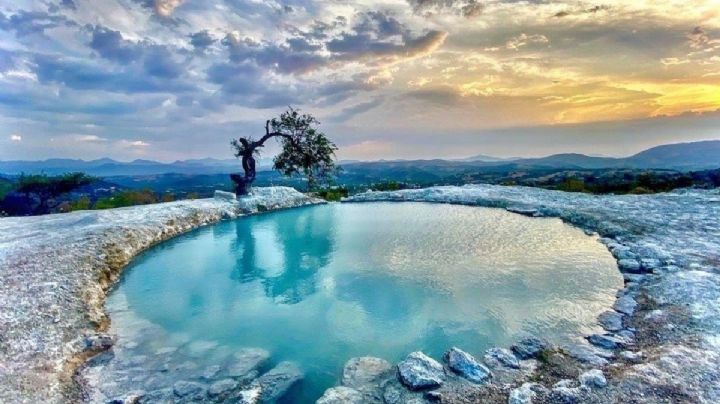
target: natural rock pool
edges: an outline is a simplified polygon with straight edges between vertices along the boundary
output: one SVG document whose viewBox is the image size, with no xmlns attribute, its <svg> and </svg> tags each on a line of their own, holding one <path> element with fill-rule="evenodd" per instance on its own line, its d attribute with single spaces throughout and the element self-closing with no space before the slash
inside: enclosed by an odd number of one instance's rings
<svg viewBox="0 0 720 404">
<path fill-rule="evenodd" d="M 99 386 L 107 397 L 125 394 L 129 388 L 169 395 L 179 380 L 198 384 L 178 386 L 187 391 L 232 377 L 246 383 L 257 376 L 271 378 L 283 372 L 287 380 L 300 379 L 280 401 L 303 402 L 315 400 L 341 377 L 343 365 L 352 357 L 372 355 L 395 363 L 418 349 L 437 359 L 452 345 L 479 357 L 491 346 L 508 346 L 529 333 L 557 342 L 599 331 L 597 315 L 611 306 L 623 281 L 612 255 L 594 238 L 556 219 L 533 219 L 498 209 L 417 203 L 367 203 L 312 206 L 242 218 L 193 231 L 149 250 L 134 261 L 108 299 L 107 307 L 118 342 L 101 378 L 109 381 Z"/>
</svg>

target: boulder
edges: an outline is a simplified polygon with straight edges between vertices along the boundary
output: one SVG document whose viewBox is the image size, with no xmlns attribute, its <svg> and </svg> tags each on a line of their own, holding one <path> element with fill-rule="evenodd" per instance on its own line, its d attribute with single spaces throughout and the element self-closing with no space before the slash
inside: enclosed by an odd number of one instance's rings
<svg viewBox="0 0 720 404">
<path fill-rule="evenodd" d="M 540 352 L 549 348 L 550 347 L 548 343 L 538 338 L 532 337 L 528 337 L 523 339 L 519 342 L 515 344 L 511 348 L 512 352 L 520 359 L 529 359 L 537 357 Z"/>
<path fill-rule="evenodd" d="M 549 401 L 553 403 L 564 404 L 575 404 L 584 402 L 584 400 L 588 392 L 588 388 L 583 386 L 577 387 L 556 386 L 552 389 L 549 396 Z"/>
<path fill-rule="evenodd" d="M 139 399 L 139 403 L 146 404 L 154 404 L 175 403 L 176 397 L 173 391 L 173 388 L 163 388 L 165 389 L 154 390 L 147 393 Z"/>
<path fill-rule="evenodd" d="M 108 349 L 112 347 L 116 340 L 115 336 L 108 334 L 101 333 L 98 333 L 85 336 L 84 341 L 85 349 L 95 351 L 103 351 Z"/>
<path fill-rule="evenodd" d="M 623 329 L 622 319 L 623 321 L 623 315 L 615 311 L 608 310 L 602 313 L 598 317 L 598 321 L 603 328 L 608 331 L 617 331 Z"/>
<path fill-rule="evenodd" d="M 225 371 L 226 375 L 232 377 L 242 377 L 247 375 L 256 370 L 266 362 L 270 357 L 269 352 L 263 349 L 257 348 L 244 348 L 234 354 L 232 363 L 229 365 Z"/>
<path fill-rule="evenodd" d="M 579 378 L 581 385 L 591 388 L 602 388 L 607 386 L 607 381 L 601 370 L 597 369 L 593 369 L 580 374 Z"/>
<path fill-rule="evenodd" d="M 338 386 L 326 390 L 323 395 L 316 403 L 319 404 L 362 404 L 364 401 L 362 394 L 355 389 L 343 386 Z"/>
<path fill-rule="evenodd" d="M 587 337 L 588 341 L 592 344 L 601 348 L 608 349 L 615 349 L 624 347 L 625 341 L 612 335 L 606 334 L 594 334 Z"/>
<path fill-rule="evenodd" d="M 617 263 L 620 270 L 624 272 L 638 273 L 641 271 L 641 267 L 640 262 L 635 259 L 630 259 L 626 258 L 624 259 L 619 259 Z"/>
<path fill-rule="evenodd" d="M 484 357 L 486 362 L 490 364 L 499 364 L 503 366 L 515 369 L 520 369 L 520 362 L 516 356 L 509 349 L 503 348 L 499 348 L 495 347 L 487 350 Z"/>
<path fill-rule="evenodd" d="M 637 307 L 637 303 L 631 296 L 627 295 L 623 295 L 623 296 L 617 299 L 613 307 L 617 311 L 624 314 L 632 315 Z"/>
<path fill-rule="evenodd" d="M 383 377 L 388 375 L 392 369 L 392 365 L 388 362 L 382 359 L 374 357 L 357 357 L 349 360 L 345 365 L 343 370 L 342 383 L 345 386 L 358 388 L 363 386 L 374 385 L 381 381 Z"/>
<path fill-rule="evenodd" d="M 574 343 L 564 346 L 563 348 L 571 357 L 581 362 L 596 366 L 604 366 L 608 364 L 608 359 L 612 359 L 615 355 L 611 351 L 607 351 L 585 343 Z"/>
<path fill-rule="evenodd" d="M 260 388 L 260 400 L 264 402 L 276 400 L 284 395 L 294 384 L 302 379 L 303 375 L 296 363 L 285 361 L 280 363 L 275 367 L 261 376 L 251 386 Z"/>
<path fill-rule="evenodd" d="M 483 383 L 492 377 L 491 373 L 489 369 L 479 362 L 471 355 L 463 351 L 456 347 L 452 347 L 444 356 L 448 364 L 449 368 L 463 377 L 475 383 Z"/>
<path fill-rule="evenodd" d="M 408 355 L 405 360 L 398 364 L 398 370 L 400 381 L 409 388 L 415 390 L 433 388 L 439 387 L 444 381 L 446 377 L 442 365 L 422 352 L 418 351 Z"/>
</svg>

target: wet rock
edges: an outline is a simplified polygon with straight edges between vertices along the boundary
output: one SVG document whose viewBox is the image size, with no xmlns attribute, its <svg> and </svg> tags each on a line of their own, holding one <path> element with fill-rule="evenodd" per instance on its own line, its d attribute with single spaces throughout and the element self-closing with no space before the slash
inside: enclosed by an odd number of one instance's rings
<svg viewBox="0 0 720 404">
<path fill-rule="evenodd" d="M 109 334 L 99 333 L 89 335 L 84 338 L 85 350 L 102 351 L 107 350 L 113 346 L 116 340 L 115 336 Z"/>
<path fill-rule="evenodd" d="M 509 349 L 503 348 L 494 347 L 487 350 L 484 357 L 485 361 L 490 364 L 499 364 L 503 366 L 515 369 L 520 369 L 520 362 L 516 356 Z"/>
<path fill-rule="evenodd" d="M 653 258 L 644 258 L 640 261 L 642 269 L 646 271 L 647 272 L 651 272 L 655 269 L 659 268 L 662 265 L 659 259 Z"/>
<path fill-rule="evenodd" d="M 597 369 L 593 369 L 580 374 L 579 378 L 581 385 L 591 388 L 602 388 L 607 386 L 607 381 L 601 370 Z"/>
<path fill-rule="evenodd" d="M 343 386 L 338 386 L 326 390 L 321 398 L 317 400 L 317 404 L 362 404 L 364 401 L 362 394 L 355 389 Z"/>
<path fill-rule="evenodd" d="M 590 343 L 601 348 L 610 349 L 616 349 L 624 347 L 625 343 L 624 340 L 608 334 L 594 334 L 587 337 L 587 338 Z"/>
<path fill-rule="evenodd" d="M 202 400 L 206 394 L 207 388 L 204 384 L 196 382 L 186 381 L 177 381 L 173 386 L 173 392 L 179 397 L 188 399 L 193 400 Z"/>
<path fill-rule="evenodd" d="M 275 367 L 261 376 L 253 383 L 253 387 L 260 386 L 260 397 L 261 401 L 270 401 L 275 400 L 281 397 L 297 382 L 303 378 L 303 374 L 296 363 L 287 361 L 280 363 Z"/>
<path fill-rule="evenodd" d="M 628 315 L 632 315 L 637 307 L 637 303 L 630 295 L 625 295 L 617 299 L 613 307 L 617 311 Z"/>
<path fill-rule="evenodd" d="M 608 331 L 617 331 L 623 329 L 623 315 L 615 311 L 605 311 L 598 316 L 598 321 L 603 328 Z"/>
<path fill-rule="evenodd" d="M 618 262 L 618 266 L 621 271 L 635 273 L 639 273 L 641 270 L 641 264 L 635 259 L 619 259 Z"/>
<path fill-rule="evenodd" d="M 343 386 L 358 387 L 377 384 L 381 379 L 391 373 L 392 369 L 392 365 L 388 362 L 382 359 L 373 357 L 357 357 L 349 360 L 345 365 L 343 371 L 342 382 Z"/>
<path fill-rule="evenodd" d="M 605 351 L 594 346 L 585 344 L 571 344 L 563 347 L 563 349 L 573 358 L 581 362 L 596 366 L 604 366 L 608 364 L 608 360 L 613 358 L 614 354 L 611 352 Z"/>
<path fill-rule="evenodd" d="M 482 383 L 491 378 L 491 373 L 489 369 L 480 363 L 471 355 L 463 351 L 456 347 L 452 347 L 444 356 L 450 369 L 469 380 L 476 383 Z"/>
<path fill-rule="evenodd" d="M 208 393 L 210 397 L 214 397 L 223 396 L 227 395 L 236 390 L 239 384 L 236 380 L 227 378 L 229 379 L 223 379 L 212 383 L 208 389 Z"/>
<path fill-rule="evenodd" d="M 549 348 L 550 346 L 548 343 L 538 338 L 532 337 L 528 337 L 523 339 L 519 342 L 515 344 L 511 348 L 512 352 L 520 359 L 528 359 L 535 358 L 542 351 Z"/>
<path fill-rule="evenodd" d="M 538 216 L 538 210 L 533 208 L 529 208 L 520 206 L 509 206 L 505 209 L 510 212 L 533 217 Z"/>
<path fill-rule="evenodd" d="M 400 381 L 409 388 L 415 390 L 439 387 L 444 382 L 445 378 L 444 370 L 441 364 L 419 351 L 407 355 L 406 359 L 398 364 L 398 369 Z"/>
<path fill-rule="evenodd" d="M 257 348 L 244 348 L 234 354 L 232 362 L 224 372 L 227 376 L 234 377 L 243 377 L 256 370 L 266 362 L 270 357 L 269 352 L 263 349 Z"/>
<path fill-rule="evenodd" d="M 624 329 L 617 332 L 616 335 L 620 338 L 625 341 L 626 344 L 632 344 L 635 339 L 635 334 L 634 332 L 627 329 Z"/>
<path fill-rule="evenodd" d="M 442 402 L 442 394 L 438 391 L 428 391 L 423 394 L 423 398 L 429 402 L 432 403 L 438 403 Z"/>
</svg>

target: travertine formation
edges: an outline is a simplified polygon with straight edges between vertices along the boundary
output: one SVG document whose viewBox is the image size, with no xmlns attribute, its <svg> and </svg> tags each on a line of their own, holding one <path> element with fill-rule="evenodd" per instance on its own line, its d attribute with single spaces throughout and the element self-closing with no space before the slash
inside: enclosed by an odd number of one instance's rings
<svg viewBox="0 0 720 404">
<path fill-rule="evenodd" d="M 80 392 L 72 382 L 72 375 L 75 369 L 94 353 L 107 348 L 113 341 L 99 333 L 107 327 L 107 320 L 102 308 L 106 292 L 132 257 L 152 245 L 197 227 L 255 212 L 286 208 L 323 202 L 286 187 L 255 188 L 253 195 L 234 200 L 224 198 L 192 200 L 98 211 L 86 211 L 31 217 L 0 218 L 0 402 L 29 403 L 74 402 L 80 398 Z"/>
<path fill-rule="evenodd" d="M 529 338 L 511 349 L 526 369 L 534 361 L 537 368 L 529 373 L 512 369 L 513 359 L 499 360 L 497 351 L 491 350 L 484 358 L 495 375 L 490 383 L 473 386 L 446 382 L 443 387 L 422 396 L 424 400 L 442 398 L 442 402 L 496 401 L 502 396 L 511 403 L 548 402 L 708 402 L 720 402 L 720 316 L 720 192 L 716 190 L 682 190 L 658 195 L 594 195 L 558 192 L 534 188 L 481 185 L 469 185 L 461 187 L 440 187 L 390 192 L 369 192 L 351 197 L 349 201 L 416 201 L 496 207 L 534 217 L 558 217 L 591 233 L 597 232 L 617 260 L 625 281 L 625 288 L 619 291 L 613 310 L 603 313 L 597 321 L 607 330 L 604 334 L 581 336 L 577 344 L 559 347 L 542 346 L 539 340 Z"/>
<path fill-rule="evenodd" d="M 576 343 L 558 347 L 548 345 L 540 336 L 530 336 L 513 346 L 490 349 L 483 358 L 474 358 L 460 351 L 449 352 L 444 358 L 430 358 L 418 352 L 413 355 L 424 360 L 405 362 L 403 384 L 396 368 L 379 358 L 356 358 L 347 363 L 338 387 L 326 391 L 322 403 L 358 402 L 581 402 L 720 402 L 720 270 L 720 192 L 716 190 L 683 190 L 659 195 L 598 196 L 519 187 L 471 185 L 390 192 L 370 192 L 354 196 L 348 201 L 420 201 L 496 207 L 531 216 L 558 217 L 591 233 L 597 232 L 617 260 L 626 282 L 614 306 L 598 318 L 606 333 L 578 337 Z M 266 188 L 247 198 L 187 201 L 111 210 L 0 220 L 0 402 L 65 402 L 98 396 L 71 383 L 72 372 L 91 355 L 115 344 L 113 337 L 101 334 L 108 324 L 101 307 L 106 292 L 124 266 L 134 255 L 151 245 L 198 226 L 248 213 L 320 202 L 287 188 Z M 291 362 L 260 373 L 249 365 L 259 362 L 246 355 L 232 368 L 199 370 L 208 381 L 178 380 L 170 387 L 153 391 L 128 391 L 121 399 L 130 402 L 177 401 L 222 401 L 230 397 L 239 403 L 277 398 L 302 376 Z M 441 382 L 411 389 L 406 386 L 430 368 Z M 88 366 L 86 376 L 102 371 L 103 366 Z M 247 381 L 234 374 L 253 374 Z M 102 376 L 92 379 L 102 384 Z M 98 388 L 92 383 L 84 388 Z"/>
</svg>

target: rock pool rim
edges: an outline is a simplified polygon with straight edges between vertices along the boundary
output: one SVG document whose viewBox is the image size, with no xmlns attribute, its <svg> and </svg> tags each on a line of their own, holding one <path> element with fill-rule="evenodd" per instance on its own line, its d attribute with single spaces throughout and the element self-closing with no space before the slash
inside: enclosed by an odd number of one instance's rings
<svg viewBox="0 0 720 404">
<path fill-rule="evenodd" d="M 533 217 L 541 217 L 541 216 L 536 209 L 521 208 L 512 206 L 502 207 L 493 206 L 489 208 L 497 208 L 505 210 L 511 213 L 516 213 L 524 216 Z M 256 206 L 257 211 L 232 219 L 233 220 L 237 220 L 244 216 L 251 215 L 274 212 L 286 208 L 278 209 L 270 209 L 261 203 Z M 340 203 L 360 203 L 364 202 L 369 203 L 379 201 L 355 201 L 351 199 L 346 199 Z M 438 204 L 438 202 L 426 201 L 387 201 L 390 202 L 395 202 L 426 203 Z M 120 271 L 124 273 L 124 268 L 128 267 L 132 260 L 146 250 L 142 250 L 135 254 L 132 258 Z M 448 204 L 446 203 L 457 205 L 482 207 L 482 205 L 473 205 L 465 203 L 439 202 Z M 118 284 L 117 279 L 112 286 L 107 292 L 106 295 L 110 293 Z M 174 235 L 173 238 L 185 233 L 196 230 L 198 228 L 192 228 L 185 232 Z M 562 220 L 563 222 L 579 229 L 580 227 L 566 221 Z M 585 230 L 586 235 L 594 235 L 595 233 L 591 233 Z M 233 198 L 228 198 L 230 203 L 234 203 Z M 222 195 L 218 198 L 226 199 Z"/>
<path fill-rule="evenodd" d="M 104 302 L 109 290 L 132 258 L 149 247 L 198 227 L 245 215 L 260 212 L 256 205 L 254 211 L 246 206 L 238 206 L 240 201 L 232 203 L 214 201 L 210 199 L 191 201 L 181 201 L 165 204 L 115 209 L 111 211 L 124 211 L 143 210 L 172 220 L 161 223 L 153 223 L 158 231 L 149 242 L 143 245 L 132 245 L 134 240 L 126 238 L 122 240 L 125 244 L 120 246 L 106 243 L 100 243 L 95 240 L 83 240 L 83 246 L 94 253 L 115 255 L 104 262 L 78 266 L 77 272 L 91 272 L 93 279 L 81 282 L 73 278 L 84 288 L 96 288 L 100 291 L 86 290 L 71 290 L 72 295 L 81 295 L 88 324 L 81 326 L 68 317 L 69 325 L 77 330 L 77 339 L 81 338 L 83 332 L 102 331 L 103 322 L 93 320 L 95 312 L 104 310 Z M 518 209 L 524 210 L 523 214 L 538 215 L 538 210 L 529 206 L 546 206 L 547 201 L 539 197 L 553 192 L 528 189 L 537 199 L 528 202 L 509 191 L 508 195 L 494 196 L 482 195 L 487 190 L 503 192 L 503 188 L 514 188 L 513 192 L 521 187 L 506 187 L 480 186 L 472 202 L 451 200 L 454 196 L 446 194 L 445 199 L 432 201 L 422 200 L 430 203 L 452 203 L 462 205 L 502 208 L 512 212 Z M 72 377 L 79 366 L 94 353 L 86 350 L 76 350 L 63 357 L 63 377 L 57 370 L 49 385 L 43 385 L 44 390 L 34 394 L 55 401 L 80 396 L 81 387 Z M 282 200 L 263 201 L 270 211 L 279 209 L 325 202 L 293 191 L 296 195 Z M 607 247 L 618 234 L 603 228 L 603 220 L 581 225 L 555 211 L 542 215 L 548 217 L 558 217 L 564 222 L 582 229 L 597 229 L 599 234 L 607 236 Z M 83 228 L 81 234 L 88 232 L 94 236 L 105 236 L 108 229 L 131 231 L 117 223 L 112 223 L 103 229 L 104 233 L 98 234 Z M 17 385 L 10 385 L 5 392 L 15 393 L 20 397 L 32 397 L 32 393 L 19 389 Z M 386 193 L 385 199 L 377 199 L 373 201 L 413 201 L 395 196 L 391 193 Z M 182 207 L 185 211 L 163 216 L 161 213 L 168 207 Z M 107 251 L 124 247 L 130 251 Z M 77 255 L 69 258 L 79 263 Z M 74 389 L 75 393 L 68 394 L 68 388 Z M 363 202 L 351 198 L 348 202 Z M 283 187 L 276 187 L 264 190 L 276 190 Z M 627 283 L 621 291 L 629 289 Z M 659 343 L 651 343 L 650 346 L 659 346 Z M 69 218 L 73 213 L 62 215 Z M 449 187 L 459 190 L 464 187 Z M 570 210 L 577 213 L 577 207 Z M 94 213 L 98 216 L 112 216 Z M 185 222 L 178 226 L 177 221 Z M 136 221 L 135 226 L 143 224 Z M 16 374 L 23 377 L 24 372 Z M 113 257 L 116 262 L 109 262 Z M 610 363 L 619 361 L 615 359 Z"/>
</svg>

